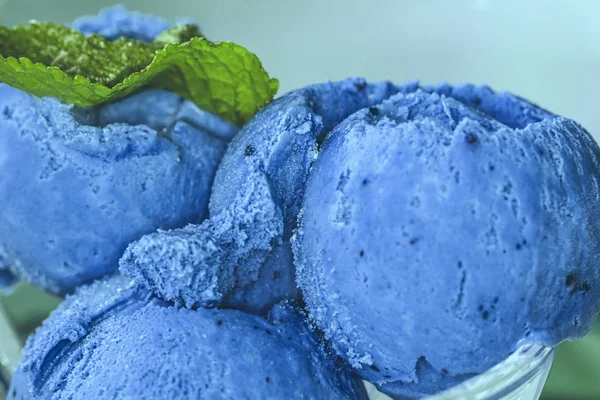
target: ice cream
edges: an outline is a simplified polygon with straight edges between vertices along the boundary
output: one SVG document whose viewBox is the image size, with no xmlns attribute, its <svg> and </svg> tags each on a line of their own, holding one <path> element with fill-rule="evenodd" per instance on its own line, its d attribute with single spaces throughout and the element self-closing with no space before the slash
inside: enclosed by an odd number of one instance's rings
<svg viewBox="0 0 600 400">
<path fill-rule="evenodd" d="M 580 338 L 589 331 L 600 307 L 600 271 L 597 266 L 600 249 L 600 150 L 586 130 L 572 120 L 554 116 L 519 98 L 467 85 L 454 88 L 443 85 L 394 96 L 371 108 L 360 110 L 335 127 L 326 139 L 309 174 L 294 244 L 297 278 L 312 320 L 332 343 L 338 354 L 349 362 L 361 376 L 392 396 L 413 398 L 435 393 L 492 367 L 527 342 L 553 346 L 564 340 Z"/>
<path fill-rule="evenodd" d="M 98 15 L 90 16 L 83 16 L 76 19 L 71 26 L 76 29 L 86 34 L 99 34 L 111 40 L 115 40 L 121 37 L 129 38 L 142 41 L 152 41 L 164 31 L 174 26 L 171 22 L 155 16 L 146 15 L 136 12 L 128 11 L 123 5 L 117 5 L 101 10 Z"/>
<path fill-rule="evenodd" d="M 19 31 L 36 38 L 14 55 L 9 45 L 1 62 L 5 81 L 41 96 L 35 77 L 50 76 L 50 93 L 67 102 L 90 105 L 126 94 L 125 100 L 85 109 L 34 96 L 0 84 L 0 257 L 0 287 L 10 285 L 15 275 L 60 294 L 114 271 L 118 258 L 121 273 L 81 288 L 56 311 L 29 341 L 11 388 L 11 399 L 74 398 L 366 398 L 364 388 L 347 367 L 395 398 L 415 398 L 438 392 L 487 370 L 527 343 L 550 345 L 585 335 L 600 310 L 600 272 L 595 267 L 600 248 L 600 228 L 593 220 L 600 210 L 600 149 L 578 123 L 556 116 L 516 96 L 471 85 L 368 84 L 363 78 L 315 85 L 290 92 L 267 106 L 227 145 L 238 129 L 199 109 L 174 94 L 158 90 L 129 95 L 141 87 L 170 88 L 241 124 L 271 99 L 278 87 L 255 56 L 235 44 L 207 42 L 194 27 L 170 34 L 151 45 L 125 41 L 112 43 L 49 24 L 18 31 L 3 28 L 4 43 L 19 43 Z M 150 40 L 172 24 L 116 8 L 72 24 L 86 33 Z M 61 40 L 62 50 L 43 54 L 64 64 L 17 62 L 15 56 L 43 53 L 40 40 Z M 104 71 L 88 62 L 98 55 L 116 57 Z M 140 52 L 122 62 L 123 46 Z M 74 39 L 86 50 L 68 55 Z M 122 82 L 105 87 L 96 80 Z M 116 86 L 135 81 L 138 86 Z"/>
<path fill-rule="evenodd" d="M 210 218 L 199 225 L 148 235 L 128 247 L 120 268 L 161 297 L 188 307 L 221 305 L 260 313 L 277 295 L 285 297 L 285 286 L 273 279 L 297 271 L 297 281 L 313 321 L 338 352 L 364 378 L 392 396 L 418 397 L 439 391 L 482 372 L 505 358 L 527 342 L 551 345 L 586 334 L 599 310 L 600 273 L 594 267 L 599 248 L 598 225 L 593 221 L 600 204 L 598 148 L 586 131 L 574 121 L 556 116 L 516 96 L 480 86 L 366 84 L 361 78 L 312 86 L 283 95 L 255 117 L 232 142 L 218 170 L 210 203 Z M 295 229 L 295 262 L 285 256 Z M 260 288 L 243 292 L 241 287 Z"/>
<path fill-rule="evenodd" d="M 208 211 L 208 199 L 216 168 L 230 138 L 237 133 L 237 128 L 201 110 L 174 94 L 159 90 L 147 91 L 107 105 L 88 109 L 81 109 L 60 103 L 52 98 L 36 98 L 0 83 L 0 201 L 3 211 L 0 215 L 0 269 L 5 277 L 9 273 L 58 294 L 72 291 L 76 286 L 115 270 L 118 260 L 130 242 L 159 228 L 170 229 L 202 221 Z M 88 33 L 96 31 L 112 36 L 138 34 L 149 39 L 167 26 L 165 22 L 115 9 L 95 18 L 80 19 L 74 24 Z"/>
<path fill-rule="evenodd" d="M 163 298 L 188 307 L 219 304 L 260 314 L 266 312 L 280 299 L 297 297 L 289 239 L 296 225 L 297 214 L 310 167 L 318 151 L 319 143 L 331 129 L 355 111 L 380 102 L 399 90 L 390 83 L 368 85 L 362 78 L 319 85 L 292 92 L 276 100 L 245 126 L 230 144 L 216 175 L 210 202 L 210 218 L 201 224 L 172 231 L 149 234 L 130 246 L 120 262 L 122 273 L 132 276 Z"/>
<path fill-rule="evenodd" d="M 278 304 L 269 314 L 269 320 L 234 310 L 202 309 L 194 310 L 178 309 L 151 296 L 145 289 L 120 276 L 115 276 L 81 288 L 54 312 L 28 341 L 24 353 L 24 359 L 16 371 L 9 394 L 10 400 L 51 399 L 216 399 L 367 399 L 362 383 L 327 352 L 320 339 L 308 326 L 301 311 L 291 303 Z"/>
</svg>

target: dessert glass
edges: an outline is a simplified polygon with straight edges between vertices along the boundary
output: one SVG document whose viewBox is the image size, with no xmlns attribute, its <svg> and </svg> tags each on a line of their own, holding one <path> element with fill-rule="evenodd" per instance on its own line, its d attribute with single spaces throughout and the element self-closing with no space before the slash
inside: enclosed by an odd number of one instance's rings
<svg viewBox="0 0 600 400">
<path fill-rule="evenodd" d="M 428 397 L 423 400 L 538 400 L 550 371 L 555 354 L 555 348 L 546 347 L 541 345 L 533 345 L 529 344 L 522 347 L 506 359 L 482 374 L 472 378 L 458 385 L 438 394 Z M 366 385 L 370 400 L 389 400 L 389 397 L 377 391 L 373 385 L 367 383 Z"/>
</svg>

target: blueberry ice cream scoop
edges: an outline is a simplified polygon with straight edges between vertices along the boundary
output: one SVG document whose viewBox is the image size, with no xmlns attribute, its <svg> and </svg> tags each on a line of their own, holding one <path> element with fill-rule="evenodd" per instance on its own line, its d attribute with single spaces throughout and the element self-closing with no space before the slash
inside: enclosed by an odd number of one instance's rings
<svg viewBox="0 0 600 400">
<path fill-rule="evenodd" d="M 60 306 L 28 340 L 21 363 L 17 368 L 9 393 L 10 400 L 49 399 L 268 399 L 367 399 L 363 385 L 340 362 L 336 363 L 307 324 L 301 311 L 291 303 L 281 303 L 270 312 L 268 320 L 239 311 L 212 309 L 178 309 L 151 296 L 147 291 L 126 278 L 118 275 L 79 289 Z"/>
<path fill-rule="evenodd" d="M 526 343 L 537 343 L 549 346 L 584 336 L 590 329 L 600 307 L 600 222 L 600 149 L 583 127 L 571 120 L 552 115 L 517 97 L 467 85 L 455 87 L 444 85 L 395 95 L 375 106 L 358 111 L 331 130 L 308 176 L 298 226 L 293 242 L 298 281 L 310 315 L 340 356 L 347 360 L 363 378 L 376 384 L 380 390 L 398 398 L 415 398 L 435 393 L 490 368 Z"/>
<path fill-rule="evenodd" d="M 145 15 L 138 12 L 129 11 L 122 5 L 117 5 L 101 10 L 98 15 L 78 17 L 70 26 L 86 34 L 98 34 L 103 36 L 112 41 L 122 37 L 136 40 L 149 42 L 154 40 L 160 34 L 174 25 L 171 22 L 155 16 Z"/>
<path fill-rule="evenodd" d="M 228 141 L 237 132 L 237 128 L 203 111 L 172 93 L 159 90 L 147 91 L 110 104 L 83 110 L 49 98 L 37 98 L 0 83 L 0 200 L 3 211 L 0 215 L 0 269 L 3 281 L 10 281 L 9 273 L 58 294 L 72 291 L 76 286 L 113 271 L 128 243 L 159 228 L 176 228 L 192 222 L 201 222 L 208 212 L 208 198 L 215 171 Z M 134 22 L 128 25 L 122 21 L 137 21 L 138 16 L 119 9 L 93 24 L 81 20 L 74 25 L 84 27 L 87 32 L 98 31 L 105 25 L 112 35 L 132 36 L 135 30 L 149 39 L 165 27 L 164 23 L 146 16 L 142 23 Z M 119 24 L 110 23 L 116 18 Z"/>
<path fill-rule="evenodd" d="M 120 263 L 121 272 L 135 278 L 162 298 L 190 307 L 219 304 L 260 314 L 269 310 L 272 305 L 283 298 L 292 298 L 297 296 L 290 244 L 289 240 L 294 229 L 309 169 L 318 151 L 319 143 L 331 129 L 349 115 L 360 109 L 380 102 L 399 90 L 390 83 L 368 84 L 362 79 L 352 79 L 341 82 L 320 84 L 291 92 L 274 101 L 245 126 L 230 144 L 217 173 L 210 200 L 210 218 L 199 225 L 191 225 L 182 229 L 151 234 L 130 245 Z"/>
</svg>

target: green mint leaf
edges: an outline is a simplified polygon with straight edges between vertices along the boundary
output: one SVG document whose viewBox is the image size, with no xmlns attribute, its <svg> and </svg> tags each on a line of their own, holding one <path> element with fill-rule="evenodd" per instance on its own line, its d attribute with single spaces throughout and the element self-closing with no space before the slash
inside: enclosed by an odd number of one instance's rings
<svg viewBox="0 0 600 400">
<path fill-rule="evenodd" d="M 78 31 L 57 24 L 32 22 L 29 26 L 20 26 L 13 28 L 0 27 L 0 80 L 14 87 L 40 97 L 50 96 L 78 106 L 93 106 L 121 98 L 146 88 L 160 88 L 170 90 L 195 103 L 201 108 L 237 125 L 241 125 L 253 117 L 259 109 L 270 102 L 277 91 L 279 83 L 267 74 L 257 56 L 241 46 L 230 42 L 213 43 L 202 37 L 198 28 L 192 25 L 178 26 L 162 34 L 152 44 L 123 38 L 111 42 L 98 35 L 86 36 Z"/>
<path fill-rule="evenodd" d="M 195 37 L 204 37 L 204 36 L 196 25 L 184 24 L 186 25 L 176 25 L 172 28 L 163 32 L 156 38 L 155 42 L 172 43 L 177 43 L 175 44 L 183 43 L 190 40 Z"/>
</svg>

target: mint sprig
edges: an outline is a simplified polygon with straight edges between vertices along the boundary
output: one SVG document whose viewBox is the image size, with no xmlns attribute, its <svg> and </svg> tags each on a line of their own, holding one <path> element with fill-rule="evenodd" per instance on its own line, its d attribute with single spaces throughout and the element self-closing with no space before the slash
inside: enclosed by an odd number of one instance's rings
<svg viewBox="0 0 600 400">
<path fill-rule="evenodd" d="M 149 43 L 123 38 L 111 42 L 99 35 L 86 36 L 80 32 L 58 24 L 33 22 L 29 25 L 12 28 L 0 27 L 0 81 L 39 97 L 50 96 L 78 106 L 93 106 L 121 98 L 145 88 L 160 88 L 170 90 L 195 103 L 201 108 L 237 125 L 241 125 L 253 117 L 259 109 L 270 102 L 277 91 L 279 83 L 268 75 L 257 56 L 241 46 L 230 42 L 210 42 L 192 25 L 178 26 L 162 34 L 153 42 Z"/>
</svg>

